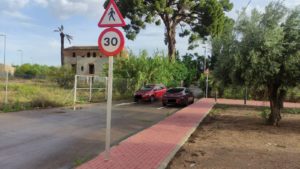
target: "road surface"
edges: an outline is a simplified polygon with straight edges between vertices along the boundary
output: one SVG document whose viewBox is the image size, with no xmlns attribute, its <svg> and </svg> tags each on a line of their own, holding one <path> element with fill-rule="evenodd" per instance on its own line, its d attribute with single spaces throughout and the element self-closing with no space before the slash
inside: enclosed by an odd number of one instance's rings
<svg viewBox="0 0 300 169">
<path fill-rule="evenodd" d="M 94 157 L 104 150 L 106 113 L 106 103 L 85 106 L 75 111 L 66 108 L 62 108 L 43 110 L 27 111 L 15 113 L 0 114 L 0 163 L 1 169 L 68 169 L 74 166 Z M 137 103 L 114 103 L 112 111 L 112 143 L 116 144 L 129 136 L 160 121 L 169 115 L 177 111 L 181 107 L 172 107 L 166 108 L 162 107 L 160 102 L 152 104 L 146 103 Z"/>
</svg>

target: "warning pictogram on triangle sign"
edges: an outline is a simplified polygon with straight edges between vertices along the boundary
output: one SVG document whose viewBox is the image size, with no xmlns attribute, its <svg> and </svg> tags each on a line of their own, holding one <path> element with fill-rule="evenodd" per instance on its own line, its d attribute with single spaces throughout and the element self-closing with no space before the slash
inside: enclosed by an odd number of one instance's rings
<svg viewBox="0 0 300 169">
<path fill-rule="evenodd" d="M 126 24 L 123 17 L 116 4 L 114 1 L 115 0 L 110 0 L 110 1 L 98 25 L 100 27 L 122 27 L 126 25 Z"/>
</svg>

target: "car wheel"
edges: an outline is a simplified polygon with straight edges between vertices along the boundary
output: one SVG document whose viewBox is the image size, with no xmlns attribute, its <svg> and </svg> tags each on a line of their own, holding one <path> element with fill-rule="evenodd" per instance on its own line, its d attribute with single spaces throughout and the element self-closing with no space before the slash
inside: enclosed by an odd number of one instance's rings
<svg viewBox="0 0 300 169">
<path fill-rule="evenodd" d="M 155 100 L 154 96 L 151 96 L 150 98 L 150 102 L 153 103 Z"/>
<path fill-rule="evenodd" d="M 188 106 L 189 104 L 189 102 L 187 98 L 184 103 L 184 106 Z"/>
<path fill-rule="evenodd" d="M 134 102 L 138 103 L 139 101 L 140 100 L 136 98 L 135 97 Z"/>
<path fill-rule="evenodd" d="M 162 103 L 163 106 L 167 106 L 167 104 L 163 102 Z"/>
</svg>

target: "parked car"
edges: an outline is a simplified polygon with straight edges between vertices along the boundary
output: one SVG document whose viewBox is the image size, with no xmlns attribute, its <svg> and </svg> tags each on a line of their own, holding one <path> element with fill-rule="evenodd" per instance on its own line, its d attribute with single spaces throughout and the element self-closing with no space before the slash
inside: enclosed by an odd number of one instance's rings
<svg viewBox="0 0 300 169">
<path fill-rule="evenodd" d="M 163 96 L 162 101 L 163 106 L 167 106 L 169 104 L 178 105 L 182 105 L 186 106 L 190 104 L 194 103 L 194 96 L 192 92 L 187 88 L 183 87 L 178 87 L 176 88 L 172 88 L 167 91 Z"/>
<path fill-rule="evenodd" d="M 153 85 L 155 84 L 149 84 L 151 85 L 146 85 L 139 90 L 134 94 L 134 101 L 137 102 L 141 100 L 142 101 L 148 101 L 153 102 L 157 99 L 161 99 L 163 95 L 164 95 L 167 90 L 167 88 L 163 85 L 159 84 Z"/>
</svg>

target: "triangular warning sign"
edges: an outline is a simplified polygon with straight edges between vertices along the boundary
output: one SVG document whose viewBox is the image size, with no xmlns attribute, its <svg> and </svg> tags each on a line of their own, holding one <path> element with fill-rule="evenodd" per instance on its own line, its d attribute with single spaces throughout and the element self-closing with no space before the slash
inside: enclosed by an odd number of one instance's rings
<svg viewBox="0 0 300 169">
<path fill-rule="evenodd" d="M 122 27 L 126 25 L 126 24 L 123 17 L 116 4 L 114 1 L 115 0 L 110 0 L 110 1 L 98 25 L 100 27 Z"/>
</svg>

